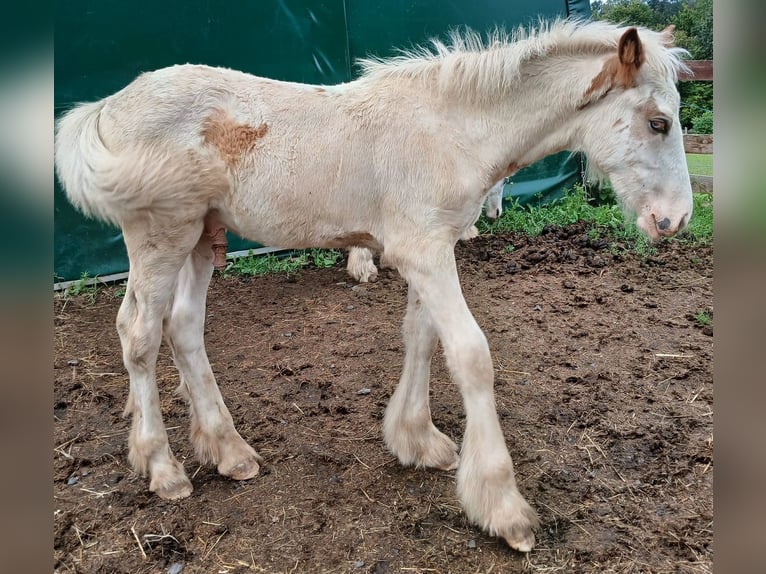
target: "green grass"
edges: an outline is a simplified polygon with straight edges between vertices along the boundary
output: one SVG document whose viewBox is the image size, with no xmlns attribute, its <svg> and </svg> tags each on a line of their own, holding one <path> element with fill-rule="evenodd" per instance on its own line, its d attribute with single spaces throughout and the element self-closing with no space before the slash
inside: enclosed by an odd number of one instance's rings
<svg viewBox="0 0 766 574">
<path fill-rule="evenodd" d="M 234 259 L 225 270 L 225 275 L 234 274 L 254 276 L 260 276 L 268 274 L 281 274 L 294 275 L 303 268 L 313 264 L 317 268 L 333 267 L 342 257 L 342 253 L 338 250 L 322 249 L 310 249 L 283 255 L 268 254 L 262 255 L 254 255 L 251 251 L 248 255 Z"/>
<path fill-rule="evenodd" d="M 91 278 L 87 272 L 83 272 L 80 279 L 71 284 L 64 292 L 65 297 L 75 297 L 82 296 L 87 299 L 91 305 L 95 303 L 98 295 L 98 277 Z"/>
<path fill-rule="evenodd" d="M 712 317 L 709 311 L 702 310 L 693 316 L 698 325 L 703 326 L 708 326 L 712 324 Z"/>
<path fill-rule="evenodd" d="M 508 231 L 521 232 L 531 236 L 539 235 L 547 225 L 563 226 L 573 224 L 579 221 L 592 222 L 595 226 L 606 228 L 616 232 L 623 227 L 623 217 L 620 208 L 613 204 L 596 206 L 590 201 L 582 187 L 578 185 L 571 190 L 561 199 L 545 206 L 521 206 L 517 204 L 506 207 L 501 217 L 491 223 L 483 218 L 476 224 L 482 233 L 492 233 Z"/>
<path fill-rule="evenodd" d="M 712 244 L 713 238 L 713 196 L 705 193 L 695 193 L 693 197 L 694 203 L 694 212 L 691 220 L 685 231 L 681 233 L 679 239 L 702 245 L 708 245 Z"/>
<path fill-rule="evenodd" d="M 686 157 L 689 173 L 695 175 L 713 176 L 713 154 L 686 154 Z"/>
<path fill-rule="evenodd" d="M 582 186 L 577 185 L 561 199 L 545 206 L 521 206 L 517 204 L 506 207 L 501 217 L 491 223 L 483 217 L 477 224 L 481 233 L 518 232 L 534 236 L 539 235 L 547 225 L 564 226 L 583 221 L 590 225 L 589 234 L 591 238 L 608 237 L 619 241 L 638 253 L 647 255 L 653 252 L 652 244 L 637 227 L 633 221 L 626 220 L 620 207 L 613 203 L 595 201 L 588 197 Z M 667 241 L 683 241 L 706 246 L 712 242 L 713 230 L 713 213 L 712 196 L 705 194 L 695 194 L 693 199 L 694 203 L 694 215 L 688 228 L 676 238 Z"/>
</svg>

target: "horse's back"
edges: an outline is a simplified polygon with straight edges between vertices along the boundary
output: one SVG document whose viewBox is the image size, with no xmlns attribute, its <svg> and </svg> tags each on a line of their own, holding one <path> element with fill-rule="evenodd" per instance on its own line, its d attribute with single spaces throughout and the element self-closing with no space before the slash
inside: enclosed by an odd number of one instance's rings
<svg viewBox="0 0 766 574">
<path fill-rule="evenodd" d="M 100 121 L 100 128 L 106 144 L 115 150 L 140 144 L 191 146 L 199 142 L 203 123 L 215 110 L 232 106 L 238 95 L 249 89 L 256 93 L 260 78 L 231 70 L 200 65 L 185 64 L 160 69 L 142 74 L 120 91 L 106 98 Z"/>
<path fill-rule="evenodd" d="M 139 212 L 150 212 L 155 216 L 197 217 L 203 215 L 209 201 L 226 194 L 230 185 L 224 163 L 214 151 L 201 145 L 203 119 L 214 108 L 225 101 L 227 90 L 219 87 L 222 75 L 230 71 L 202 66 L 185 65 L 167 68 L 143 74 L 120 91 L 97 102 L 80 104 L 62 116 L 57 123 L 55 158 L 57 173 L 70 200 L 87 215 L 119 225 Z"/>
</svg>

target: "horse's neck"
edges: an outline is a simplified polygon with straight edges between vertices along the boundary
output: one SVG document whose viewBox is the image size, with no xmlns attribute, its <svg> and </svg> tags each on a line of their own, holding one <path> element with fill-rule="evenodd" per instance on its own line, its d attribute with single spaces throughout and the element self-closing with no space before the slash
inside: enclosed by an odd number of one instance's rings
<svg viewBox="0 0 766 574">
<path fill-rule="evenodd" d="M 579 113 L 578 107 L 593 78 L 601 68 L 604 59 L 594 56 L 587 59 L 549 58 L 524 65 L 518 75 L 500 93 L 494 85 L 485 88 L 494 91 L 486 97 L 476 97 L 469 101 L 454 98 L 448 105 L 452 107 L 451 116 L 464 118 L 463 125 L 467 137 L 489 165 L 498 166 L 498 173 L 491 174 L 491 178 L 498 178 L 553 153 L 576 147 L 576 129 Z M 492 79 L 492 73 L 484 76 Z"/>
</svg>

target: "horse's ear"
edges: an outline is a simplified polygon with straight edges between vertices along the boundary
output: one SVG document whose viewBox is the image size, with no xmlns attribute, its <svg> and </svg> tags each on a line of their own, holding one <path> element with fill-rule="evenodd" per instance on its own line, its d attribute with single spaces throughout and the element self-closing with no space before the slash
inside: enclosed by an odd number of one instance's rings
<svg viewBox="0 0 766 574">
<path fill-rule="evenodd" d="M 637 70 L 644 62 L 644 56 L 642 44 L 637 30 L 634 26 L 625 31 L 620 40 L 618 46 L 618 54 L 620 63 L 624 66 L 629 66 L 633 67 Z"/>
<path fill-rule="evenodd" d="M 636 27 L 631 27 L 625 31 L 619 41 L 617 54 L 606 60 L 600 72 L 592 79 L 590 87 L 586 91 L 578 105 L 578 109 L 582 109 L 594 101 L 598 100 L 614 88 L 628 89 L 635 86 L 639 68 L 643 63 L 645 58 L 642 45 Z"/>
<path fill-rule="evenodd" d="M 674 34 L 676 26 L 673 23 L 661 31 L 661 38 L 662 42 L 665 47 L 670 48 L 674 46 L 675 39 Z"/>
</svg>

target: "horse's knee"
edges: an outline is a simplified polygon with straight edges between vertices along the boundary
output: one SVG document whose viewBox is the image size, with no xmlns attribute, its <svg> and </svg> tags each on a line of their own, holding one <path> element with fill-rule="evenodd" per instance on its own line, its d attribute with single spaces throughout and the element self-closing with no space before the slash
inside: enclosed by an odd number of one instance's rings
<svg viewBox="0 0 766 574">
<path fill-rule="evenodd" d="M 467 390 L 471 388 L 481 388 L 492 385 L 494 377 L 492 360 L 487 340 L 482 331 L 478 330 L 472 333 L 463 333 L 456 342 L 448 347 L 446 353 L 448 365 L 458 376 L 458 383 Z"/>
<path fill-rule="evenodd" d="M 160 336 L 159 332 L 155 333 L 151 331 L 141 332 L 137 332 L 134 328 L 128 335 L 123 345 L 123 356 L 126 366 L 130 366 L 144 370 L 148 370 L 153 365 L 156 360 L 160 344 Z"/>
<path fill-rule="evenodd" d="M 122 343 L 124 361 L 127 367 L 133 366 L 145 369 L 156 357 L 161 337 L 161 325 L 156 320 L 139 311 L 134 293 L 129 289 L 118 311 L 116 321 L 116 327 Z"/>
</svg>

